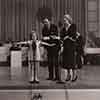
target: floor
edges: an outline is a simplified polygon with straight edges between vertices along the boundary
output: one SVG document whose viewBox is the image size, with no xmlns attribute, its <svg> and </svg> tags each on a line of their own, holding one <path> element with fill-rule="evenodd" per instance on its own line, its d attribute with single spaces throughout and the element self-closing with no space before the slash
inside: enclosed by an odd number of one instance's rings
<svg viewBox="0 0 100 100">
<path fill-rule="evenodd" d="M 49 81 L 45 79 L 49 76 L 48 75 L 47 67 L 40 67 L 39 77 L 40 81 L 40 83 L 38 84 L 30 84 L 29 82 L 27 67 L 23 67 L 22 72 L 20 76 L 20 78 L 16 79 L 12 79 L 11 76 L 10 71 L 10 67 L 5 66 L 1 66 L 0 69 L 0 89 L 32 89 L 30 88 L 37 89 L 100 89 L 100 66 L 98 65 L 84 65 L 82 69 L 80 70 L 78 74 L 79 74 L 79 76 L 77 81 L 72 83 L 73 82 L 67 82 L 64 84 L 59 84 L 53 81 Z M 62 73 L 63 75 L 63 72 Z"/>
<path fill-rule="evenodd" d="M 67 89 L 69 90 L 36 90 L 32 91 L 28 90 L 4 90 L 0 91 L 0 100 L 99 100 L 100 98 L 100 90 L 71 90 Z"/>
</svg>

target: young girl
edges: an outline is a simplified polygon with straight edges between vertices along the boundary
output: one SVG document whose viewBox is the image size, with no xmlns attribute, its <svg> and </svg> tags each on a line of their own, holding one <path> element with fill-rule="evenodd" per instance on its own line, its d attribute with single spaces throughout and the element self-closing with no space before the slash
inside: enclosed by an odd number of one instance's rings
<svg viewBox="0 0 100 100">
<path fill-rule="evenodd" d="M 37 38 L 36 32 L 35 31 L 32 31 L 31 35 L 30 33 L 30 39 L 32 39 L 28 42 L 29 46 L 28 55 L 28 61 L 29 69 L 29 73 L 30 81 L 29 79 L 30 83 L 39 83 L 38 74 L 40 63 L 40 51 L 39 46 L 40 48 L 40 42 Z"/>
<path fill-rule="evenodd" d="M 38 77 L 38 73 L 40 64 L 40 47 L 39 49 L 40 45 L 40 41 L 38 39 L 35 31 L 32 31 L 30 35 L 30 40 L 28 41 L 15 43 L 18 44 L 27 44 L 28 46 L 28 67 L 29 79 L 30 83 L 39 83 Z"/>
</svg>

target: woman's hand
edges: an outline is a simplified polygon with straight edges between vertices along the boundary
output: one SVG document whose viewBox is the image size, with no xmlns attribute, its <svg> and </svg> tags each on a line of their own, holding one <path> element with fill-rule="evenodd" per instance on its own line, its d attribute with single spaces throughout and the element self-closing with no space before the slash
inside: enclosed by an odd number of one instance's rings
<svg viewBox="0 0 100 100">
<path fill-rule="evenodd" d="M 51 38 L 47 36 L 46 36 L 42 38 L 44 39 L 42 40 L 49 40 Z"/>
<path fill-rule="evenodd" d="M 63 48 L 64 50 L 63 46 L 62 46 L 59 52 L 59 54 L 60 56 L 63 52 Z"/>
</svg>

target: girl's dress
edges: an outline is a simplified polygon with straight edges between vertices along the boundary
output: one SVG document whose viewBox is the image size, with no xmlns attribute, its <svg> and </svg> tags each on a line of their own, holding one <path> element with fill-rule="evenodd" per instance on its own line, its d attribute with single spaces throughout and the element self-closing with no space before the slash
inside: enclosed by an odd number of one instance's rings
<svg viewBox="0 0 100 100">
<path fill-rule="evenodd" d="M 40 54 L 40 41 L 36 40 L 36 41 L 34 44 L 33 41 L 32 40 L 28 42 L 29 46 L 28 55 L 28 61 L 29 73 L 29 77 L 31 77 L 31 80 L 38 80 L 38 72 L 40 64 L 41 57 Z M 34 49 L 34 47 L 35 47 L 35 48 Z"/>
</svg>

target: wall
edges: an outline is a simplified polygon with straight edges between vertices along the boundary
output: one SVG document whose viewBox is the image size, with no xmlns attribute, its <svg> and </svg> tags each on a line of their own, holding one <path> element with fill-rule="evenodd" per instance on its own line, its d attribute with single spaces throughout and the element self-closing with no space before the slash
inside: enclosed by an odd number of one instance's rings
<svg viewBox="0 0 100 100">
<path fill-rule="evenodd" d="M 91 36 L 93 38 L 91 40 L 93 41 L 91 42 L 94 46 L 92 47 L 96 47 L 97 46 L 98 47 L 96 44 L 100 45 L 98 43 L 99 40 L 100 42 L 99 37 L 100 39 L 100 16 L 99 18 L 100 12 L 100 1 L 98 0 L 86 0 L 86 5 L 85 3 L 86 7 L 86 34 L 87 32 L 86 38 L 88 39 L 86 40 L 90 40 Z M 87 41 L 87 46 L 89 46 L 89 42 Z M 98 37 L 98 40 L 97 39 Z"/>
<path fill-rule="evenodd" d="M 14 41 L 27 40 L 29 37 L 30 31 L 31 33 L 32 28 L 37 30 L 38 35 L 41 39 L 41 30 L 42 26 L 40 22 L 37 18 L 37 13 L 39 8 L 47 7 L 51 9 L 52 14 L 51 18 L 53 22 L 57 24 L 59 20 L 62 21 L 64 13 L 70 13 L 74 21 L 77 25 L 78 31 L 84 35 L 85 33 L 85 7 L 85 0 L 0 0 L 0 40 L 2 41 L 6 41 L 10 39 Z"/>
<path fill-rule="evenodd" d="M 86 19 L 87 24 L 86 29 L 87 27 L 87 32 L 95 32 L 98 37 L 99 35 L 98 33 L 99 31 L 98 27 L 99 23 L 98 25 L 99 18 L 98 13 L 99 15 L 98 9 L 99 11 L 98 7 L 99 9 L 98 1 L 100 0 L 86 0 L 86 17 L 87 21 Z"/>
</svg>

